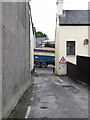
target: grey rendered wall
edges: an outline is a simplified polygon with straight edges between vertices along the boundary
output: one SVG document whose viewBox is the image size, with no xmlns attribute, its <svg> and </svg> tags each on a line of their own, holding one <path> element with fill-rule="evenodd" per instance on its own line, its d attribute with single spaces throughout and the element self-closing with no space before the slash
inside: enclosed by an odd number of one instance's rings
<svg viewBox="0 0 90 120">
<path fill-rule="evenodd" d="M 28 3 L 22 2 L 7 2 L 2 3 L 2 40 L 2 62 L 3 60 L 2 67 L 2 102 L 3 100 L 2 105 L 3 117 L 7 117 L 11 111 L 17 103 L 20 98 L 29 85 L 31 85 L 31 82 L 29 70 L 30 66 L 29 68 L 29 24 L 28 7 Z"/>
<path fill-rule="evenodd" d="M 2 5 L 0 1 L 0 120 L 1 120 L 2 116 Z"/>
</svg>

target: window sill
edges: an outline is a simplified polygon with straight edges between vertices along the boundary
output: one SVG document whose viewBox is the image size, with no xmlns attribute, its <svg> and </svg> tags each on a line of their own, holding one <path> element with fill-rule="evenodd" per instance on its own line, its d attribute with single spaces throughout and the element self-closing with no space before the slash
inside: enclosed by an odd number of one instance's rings
<svg viewBox="0 0 90 120">
<path fill-rule="evenodd" d="M 66 55 L 66 57 L 76 57 L 76 55 Z"/>
</svg>

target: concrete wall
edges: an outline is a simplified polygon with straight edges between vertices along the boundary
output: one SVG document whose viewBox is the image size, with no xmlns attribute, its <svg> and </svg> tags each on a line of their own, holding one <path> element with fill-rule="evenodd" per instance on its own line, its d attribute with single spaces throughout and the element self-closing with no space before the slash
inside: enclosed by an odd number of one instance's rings
<svg viewBox="0 0 90 120">
<path fill-rule="evenodd" d="M 36 48 L 36 29 L 37 28 L 33 27 L 34 31 L 34 37 L 33 35 L 34 39 L 34 48 Z"/>
<path fill-rule="evenodd" d="M 16 2 L 18 3 L 12 2 L 8 2 L 6 3 L 2 3 L 2 40 L 2 61 L 3 59 L 2 68 L 2 95 L 2 105 L 3 117 L 7 117 L 10 113 L 11 111 L 17 103 L 20 98 L 28 87 L 29 86 L 31 85 L 30 70 L 29 62 L 30 58 L 29 43 L 29 22 L 28 7 L 28 3 L 22 2 Z"/>
<path fill-rule="evenodd" d="M 2 116 L 2 5 L 0 1 L 0 120 L 1 120 Z"/>
</svg>

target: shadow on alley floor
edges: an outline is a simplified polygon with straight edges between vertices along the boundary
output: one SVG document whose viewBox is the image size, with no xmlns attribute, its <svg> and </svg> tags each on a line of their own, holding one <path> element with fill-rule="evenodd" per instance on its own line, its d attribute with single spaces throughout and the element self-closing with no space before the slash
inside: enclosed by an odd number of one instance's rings
<svg viewBox="0 0 90 120">
<path fill-rule="evenodd" d="M 13 111 L 10 117 L 11 118 L 88 118 L 88 87 L 83 85 L 79 83 L 77 83 L 65 76 L 55 76 L 53 73 L 53 68 L 51 67 L 49 67 L 44 69 L 42 68 L 37 68 L 35 73 L 33 75 L 33 84 L 25 93 L 23 97 L 22 97 L 17 105 Z"/>
</svg>

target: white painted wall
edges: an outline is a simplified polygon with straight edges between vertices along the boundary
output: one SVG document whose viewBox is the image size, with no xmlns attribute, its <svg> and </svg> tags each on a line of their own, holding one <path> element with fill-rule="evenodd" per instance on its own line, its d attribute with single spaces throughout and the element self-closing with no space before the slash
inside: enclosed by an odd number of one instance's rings
<svg viewBox="0 0 90 120">
<path fill-rule="evenodd" d="M 34 66 L 34 42 L 35 42 L 32 28 L 32 22 L 30 18 L 30 46 L 31 44 L 30 49 L 30 72 L 33 70 Z"/>
<path fill-rule="evenodd" d="M 64 56 L 66 60 L 72 63 L 76 64 L 76 55 L 85 56 L 89 56 L 88 46 L 90 45 L 84 45 L 83 42 L 85 38 L 88 38 L 88 26 L 61 26 L 57 25 L 56 36 L 56 63 L 55 61 L 56 65 L 55 67 L 56 69 L 56 74 L 66 74 L 66 70 L 64 69 L 60 69 L 59 66 L 59 61 L 62 56 Z M 71 55 L 68 55 L 67 57 L 66 52 L 66 41 L 76 41 L 76 52 L 75 56 Z"/>
<path fill-rule="evenodd" d="M 62 14 L 63 4 L 63 0 L 57 0 L 57 2 L 56 2 L 58 7 L 57 8 L 57 12 L 58 14 Z"/>
<path fill-rule="evenodd" d="M 76 64 L 76 55 L 85 56 L 90 56 L 90 40 L 88 45 L 84 45 L 83 43 L 84 39 L 89 38 L 90 38 L 89 35 L 89 31 L 90 27 L 88 30 L 88 26 L 60 26 L 59 23 L 59 18 L 58 20 L 59 15 L 62 15 L 63 14 L 62 9 L 63 11 L 63 0 L 57 0 L 58 4 L 57 5 L 57 14 L 56 19 L 57 17 L 56 24 L 56 29 L 55 33 L 56 31 L 55 38 L 55 46 L 56 44 L 55 48 L 56 52 L 55 61 L 55 74 L 64 75 L 67 73 L 67 68 L 60 68 L 59 65 L 60 67 L 59 60 L 60 60 L 62 56 L 64 56 L 66 60 L 74 64 Z M 76 52 L 75 56 L 69 55 L 68 57 L 66 54 L 66 41 L 76 41 Z"/>
<path fill-rule="evenodd" d="M 76 52 L 77 55 L 85 56 L 89 56 L 89 52 L 88 54 L 89 50 L 88 52 L 89 45 L 84 45 L 83 42 L 85 38 L 88 38 L 88 26 L 84 26 L 80 27 L 82 26 L 77 26 L 76 29 L 77 37 L 76 41 L 77 39 L 77 48 L 76 46 L 77 50 L 77 54 Z"/>
</svg>

